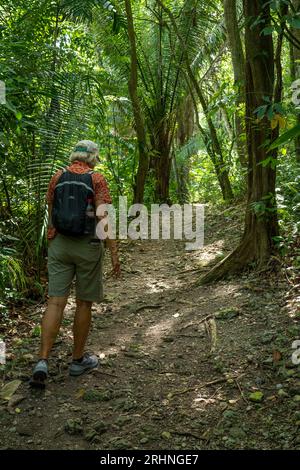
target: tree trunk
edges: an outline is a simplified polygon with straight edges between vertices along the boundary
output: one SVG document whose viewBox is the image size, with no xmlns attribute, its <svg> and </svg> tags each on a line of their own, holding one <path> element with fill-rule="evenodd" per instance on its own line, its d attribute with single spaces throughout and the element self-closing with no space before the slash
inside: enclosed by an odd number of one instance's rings
<svg viewBox="0 0 300 470">
<path fill-rule="evenodd" d="M 177 148 L 180 149 L 185 146 L 192 136 L 194 132 L 194 124 L 195 114 L 192 97 L 189 93 L 183 100 L 177 108 L 177 133 L 176 137 L 177 143 Z M 190 155 L 187 155 L 183 162 L 176 159 L 176 153 L 174 152 L 173 159 L 177 185 L 177 191 L 179 203 L 182 204 L 187 203 L 189 199 L 189 192 L 188 188 L 190 165 Z"/>
<path fill-rule="evenodd" d="M 138 94 L 138 76 L 137 55 L 135 34 L 132 11 L 130 0 L 125 0 L 126 13 L 128 28 L 128 32 L 130 47 L 131 66 L 130 69 L 130 77 L 128 85 L 133 108 L 133 112 L 138 143 L 139 157 L 139 161 L 134 190 L 134 203 L 142 203 L 143 201 L 145 184 L 148 170 L 148 158 L 146 134 L 144 119 Z"/>
<path fill-rule="evenodd" d="M 214 146 L 212 144 L 212 140 L 208 130 L 207 132 L 201 125 L 199 119 L 196 99 L 195 99 L 191 85 L 189 83 L 189 87 L 192 99 L 195 112 L 195 121 L 198 129 L 201 135 L 204 144 L 208 154 L 213 164 L 214 168 L 219 184 L 222 194 L 224 200 L 226 201 L 226 193 L 227 191 L 232 194 L 229 178 L 227 177 L 224 181 L 223 175 L 221 170 L 222 168 L 219 163 L 218 157 L 215 152 Z M 227 184 L 229 184 L 228 189 L 225 189 Z"/>
<path fill-rule="evenodd" d="M 209 113 L 208 105 L 200 87 L 189 66 L 188 74 L 193 84 L 203 110 L 208 125 L 210 136 L 212 143 L 212 150 L 211 155 L 219 183 L 221 188 L 222 194 L 224 201 L 229 202 L 234 198 L 233 193 L 230 182 L 228 170 L 224 161 L 221 146 L 218 138 L 216 129 L 212 120 Z"/>
<path fill-rule="evenodd" d="M 228 170 L 224 161 L 222 153 L 222 149 L 219 141 L 216 129 L 210 115 L 207 102 L 203 92 L 191 67 L 187 51 L 185 42 L 177 26 L 174 16 L 168 7 L 165 6 L 161 0 L 157 0 L 159 4 L 168 16 L 181 46 L 188 77 L 194 88 L 203 110 L 208 126 L 212 143 L 213 152 L 215 156 L 215 160 L 214 164 L 217 172 L 217 176 L 220 184 L 222 193 L 224 200 L 228 202 L 233 199 L 233 193 L 230 182 Z"/>
<path fill-rule="evenodd" d="M 243 124 L 243 119 L 240 108 L 245 102 L 245 62 L 244 55 L 237 17 L 236 0 L 224 0 L 224 16 L 227 33 L 228 43 L 231 54 L 235 85 L 237 89 L 236 104 L 237 109 L 235 113 L 235 135 L 239 159 L 241 164 L 244 169 L 247 165 L 246 150 L 245 144 L 242 138 L 242 134 L 244 133 Z"/>
<path fill-rule="evenodd" d="M 273 101 L 275 89 L 278 100 L 280 90 L 281 76 L 277 76 L 277 86 L 275 86 L 275 61 L 272 35 L 263 36 L 262 30 L 270 24 L 270 6 L 263 0 L 244 0 L 244 10 L 246 22 L 245 40 L 246 48 L 246 128 L 249 163 L 248 170 L 248 198 L 244 233 L 240 245 L 226 258 L 201 279 L 202 283 L 210 282 L 221 278 L 228 273 L 236 272 L 254 261 L 259 268 L 264 268 L 268 266 L 272 255 L 276 250 L 273 237 L 278 235 L 277 211 L 275 197 L 276 170 L 269 165 L 264 166 L 260 163 L 270 156 L 275 160 L 277 156 L 276 151 L 267 154 L 266 142 L 275 140 L 278 135 L 278 128 L 272 131 L 270 121 L 265 117 L 258 123 L 255 114 L 255 110 L 264 103 L 264 96 Z M 277 74 L 281 73 L 281 67 L 277 67 Z M 260 22 L 254 23 L 259 16 Z"/>
<path fill-rule="evenodd" d="M 292 44 L 290 44 L 291 58 L 291 76 L 293 81 L 300 79 L 300 48 L 296 47 Z M 297 162 L 300 163 L 300 136 L 295 139 L 295 150 Z M 300 29 L 293 28 L 292 31 L 293 34 L 298 41 L 300 41 Z M 300 9 L 300 0 L 292 0 L 293 6 L 298 13 Z M 297 113 L 297 123 L 300 124 L 300 113 Z"/>
<path fill-rule="evenodd" d="M 169 183 L 170 179 L 171 161 L 172 161 L 171 156 L 169 152 L 165 155 L 162 151 L 158 159 L 157 157 L 156 177 L 155 198 L 156 202 L 161 203 L 170 203 L 169 196 Z"/>
</svg>

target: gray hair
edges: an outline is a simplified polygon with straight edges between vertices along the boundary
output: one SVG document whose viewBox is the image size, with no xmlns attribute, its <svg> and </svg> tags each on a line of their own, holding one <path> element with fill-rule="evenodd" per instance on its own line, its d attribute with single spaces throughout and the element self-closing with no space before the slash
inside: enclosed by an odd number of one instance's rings
<svg viewBox="0 0 300 470">
<path fill-rule="evenodd" d="M 91 141 L 87 140 L 83 140 L 78 142 L 71 153 L 70 157 L 70 161 L 71 163 L 76 160 L 86 162 L 86 163 L 92 165 L 90 166 L 95 166 L 99 160 L 99 150 L 97 144 Z"/>
</svg>

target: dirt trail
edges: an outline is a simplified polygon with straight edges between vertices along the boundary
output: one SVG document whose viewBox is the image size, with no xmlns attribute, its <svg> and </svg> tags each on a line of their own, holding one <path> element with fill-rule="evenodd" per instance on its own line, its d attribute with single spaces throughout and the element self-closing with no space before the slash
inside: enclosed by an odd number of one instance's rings
<svg viewBox="0 0 300 470">
<path fill-rule="evenodd" d="M 38 337 L 24 337 L 20 344 L 13 342 L 14 357 L 8 369 L 6 380 L 21 378 L 23 382 L 9 406 L 4 402 L 0 407 L 0 440 L 2 449 L 183 449 L 265 448 L 300 448 L 300 440 L 297 431 L 299 424 L 300 370 L 291 363 L 291 343 L 299 334 L 299 323 L 289 317 L 285 306 L 287 285 L 283 279 L 270 279 L 246 275 L 209 286 L 199 286 L 197 282 L 209 263 L 224 255 L 236 243 L 242 224 L 237 214 L 228 212 L 207 217 L 205 248 L 199 252 L 185 253 L 183 242 L 167 241 L 127 242 L 122 245 L 123 280 L 107 279 L 105 285 L 105 303 L 93 309 L 93 323 L 88 349 L 100 355 L 99 369 L 79 378 L 69 378 L 68 371 L 72 341 L 71 334 L 74 300 L 69 301 L 61 335 L 56 343 L 50 364 L 51 374 L 46 392 L 30 391 L 27 382 L 34 360 L 33 355 L 38 343 Z M 31 316 L 38 325 L 42 307 Z"/>
</svg>

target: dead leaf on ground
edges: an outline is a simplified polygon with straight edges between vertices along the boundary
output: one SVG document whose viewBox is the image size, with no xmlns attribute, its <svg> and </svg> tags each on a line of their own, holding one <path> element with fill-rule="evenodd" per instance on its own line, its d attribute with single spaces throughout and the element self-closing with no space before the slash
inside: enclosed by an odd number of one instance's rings
<svg viewBox="0 0 300 470">
<path fill-rule="evenodd" d="M 0 398 L 5 400 L 9 401 L 18 388 L 22 382 L 19 380 L 14 380 L 4 385 L 0 391 Z"/>
<path fill-rule="evenodd" d="M 276 350 L 274 350 L 273 353 L 273 362 L 278 362 L 282 359 L 282 355 L 280 351 Z"/>
</svg>

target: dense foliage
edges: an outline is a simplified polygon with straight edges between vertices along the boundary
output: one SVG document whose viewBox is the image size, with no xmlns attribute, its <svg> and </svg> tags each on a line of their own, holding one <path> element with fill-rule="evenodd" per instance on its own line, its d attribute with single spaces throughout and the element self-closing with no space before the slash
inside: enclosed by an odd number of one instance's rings
<svg viewBox="0 0 300 470">
<path fill-rule="evenodd" d="M 128 19 L 124 2 L 85 0 L 2 0 L 0 8 L 0 79 L 6 90 L 6 100 L 0 104 L 0 297 L 3 310 L 11 301 L 41 297 L 46 242 L 45 231 L 47 220 L 45 193 L 51 175 L 68 161 L 68 156 L 76 141 L 86 138 L 99 142 L 101 158 L 99 170 L 107 177 L 115 203 L 120 194 L 133 200 L 140 157 L 136 117 L 133 112 L 128 82 L 133 59 L 128 34 Z M 131 1 L 136 48 L 138 77 L 137 92 L 146 139 L 147 167 L 144 202 L 201 202 L 218 204 L 244 198 L 247 184 L 247 162 L 244 85 L 236 81 L 228 28 L 224 19 L 224 8 L 235 8 L 239 35 L 244 49 L 244 30 L 249 19 L 244 16 L 242 1 L 198 0 Z M 296 79 L 300 78 L 300 5 L 298 0 L 257 2 L 270 8 L 270 22 L 265 24 L 260 34 L 273 37 L 277 77 L 281 65 L 283 72 L 282 98 L 279 103 L 263 96 L 255 117 L 258 127 L 263 119 L 267 119 L 272 129 L 280 129 L 282 137 L 272 145 L 279 148 L 278 160 L 269 154 L 260 164 L 277 168 L 276 188 L 280 233 L 274 241 L 284 251 L 298 232 L 300 207 L 299 184 L 299 111 Z M 261 214 L 266 210 L 265 200 L 255 201 L 253 209 Z M 259 16 L 255 20 L 258 25 L 264 16 Z M 238 120 L 244 123 L 238 128 Z"/>
</svg>

